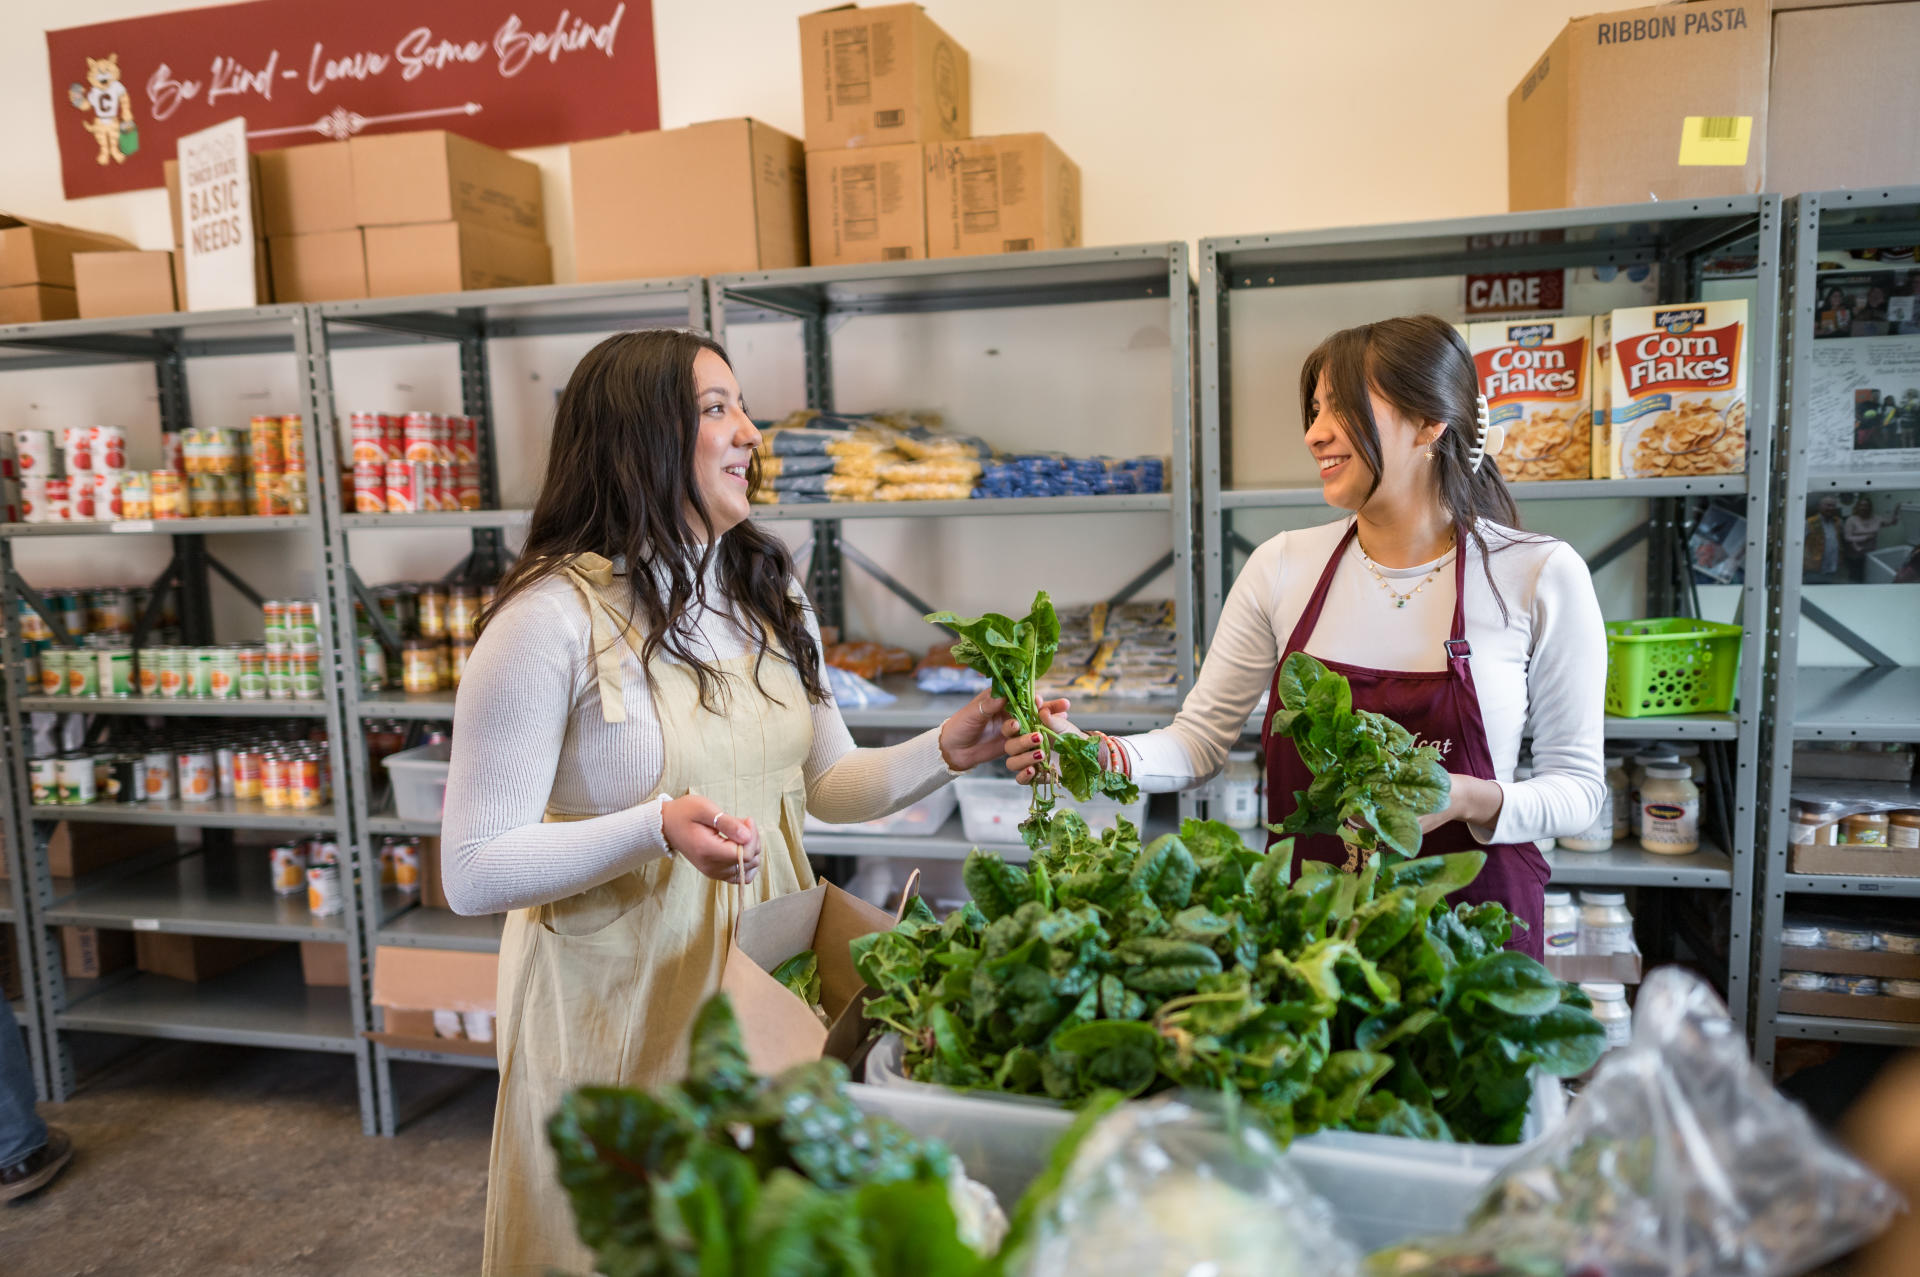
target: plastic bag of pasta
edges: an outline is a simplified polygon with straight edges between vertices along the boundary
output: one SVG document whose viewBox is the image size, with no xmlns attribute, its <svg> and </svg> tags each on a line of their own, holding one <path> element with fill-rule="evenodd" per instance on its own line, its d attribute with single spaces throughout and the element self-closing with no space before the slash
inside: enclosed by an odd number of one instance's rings
<svg viewBox="0 0 1920 1277">
<path fill-rule="evenodd" d="M 923 425 L 915 425 L 899 432 L 897 444 L 899 450 L 915 460 L 931 460 L 961 458 L 983 458 L 992 455 L 992 449 L 982 441 L 973 437 L 950 434 L 927 428 Z"/>
<path fill-rule="evenodd" d="M 883 501 L 961 500 L 969 499 L 972 494 L 971 485 L 964 483 L 917 482 L 913 483 L 889 483 L 881 485 L 873 495 L 873 499 Z"/>
</svg>

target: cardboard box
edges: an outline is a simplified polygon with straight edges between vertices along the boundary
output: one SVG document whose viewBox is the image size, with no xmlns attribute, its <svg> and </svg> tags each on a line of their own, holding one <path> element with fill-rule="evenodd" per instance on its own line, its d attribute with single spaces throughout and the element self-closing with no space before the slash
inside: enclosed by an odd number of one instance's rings
<svg viewBox="0 0 1920 1277">
<path fill-rule="evenodd" d="M 27 284 L 0 288 L 0 324 L 27 323 L 77 318 L 79 314 L 75 289 L 47 285 Z"/>
<path fill-rule="evenodd" d="M 1591 473 L 1592 446 L 1591 373 L 1591 320 L 1584 316 L 1480 322 L 1470 325 L 1469 343 L 1482 392 L 1489 402 L 1491 426 L 1504 430 L 1504 440 L 1495 456 L 1502 476 L 1509 482 L 1587 479 Z"/>
<path fill-rule="evenodd" d="M 135 959 L 134 932 L 89 927 L 62 926 L 60 930 L 64 971 L 67 978 L 96 979 L 132 965 Z"/>
<path fill-rule="evenodd" d="M 140 931 L 134 934 L 136 964 L 141 971 L 194 982 L 216 978 L 277 949 L 280 945 L 275 941 Z"/>
<path fill-rule="evenodd" d="M 1609 408 L 1610 478 L 1686 477 L 1744 473 L 1747 447 L 1746 399 L 1748 308 L 1745 298 L 1710 302 L 1615 310 L 1611 318 L 1613 376 Z"/>
<path fill-rule="evenodd" d="M 317 302 L 365 298 L 370 295 L 364 235 L 360 229 L 346 229 L 268 239 L 266 246 L 275 302 Z"/>
<path fill-rule="evenodd" d="M 383 1028 L 364 1034 L 369 1040 L 404 1048 L 421 1048 L 486 1057 L 495 1055 L 495 1043 L 435 1037 L 432 1014 L 436 1010 L 495 1012 L 499 957 L 495 954 L 379 945 L 374 954 L 372 1002 L 383 1011 Z"/>
<path fill-rule="evenodd" d="M 58 879 L 72 879 L 116 863 L 160 849 L 175 846 L 175 837 L 172 828 L 61 821 L 53 828 L 48 845 L 49 876 Z M 5 858 L 0 856 L 0 881 L 7 877 Z"/>
<path fill-rule="evenodd" d="M 1790 847 L 1790 872 L 1803 874 L 1869 877 L 1920 877 L 1920 850 L 1905 848 L 1882 848 L 1840 845 L 1807 845 Z"/>
<path fill-rule="evenodd" d="M 118 237 L 0 213 L 0 289 L 36 284 L 72 289 L 75 284 L 72 256 L 78 252 L 105 251 L 132 249 L 134 245 Z"/>
<path fill-rule="evenodd" d="M 368 297 L 421 295 L 552 283 L 551 253 L 546 243 L 491 231 L 463 221 L 401 226 L 369 226 L 364 232 Z"/>
<path fill-rule="evenodd" d="M 173 244 L 176 249 L 184 245 L 184 220 L 181 209 L 177 159 L 170 158 L 163 161 L 163 178 L 168 194 Z M 264 215 L 261 173 L 261 158 L 258 154 L 250 156 L 250 189 L 253 225 L 256 239 L 264 235 Z"/>
<path fill-rule="evenodd" d="M 1920 82 L 1913 69 L 1920 52 L 1920 2 L 1806 9 L 1775 13 L 1766 156 L 1767 189 L 1786 195 L 1843 188 L 1882 187 L 1920 183 Z"/>
<path fill-rule="evenodd" d="M 1770 12 L 1763 0 L 1659 6 L 1583 17 L 1571 21 L 1524 75 L 1508 98 L 1509 204 L 1514 211 L 1751 194 L 1762 191 L 1767 148 Z"/>
<path fill-rule="evenodd" d="M 928 145 L 925 155 L 928 253 L 931 258 L 1078 247 L 1081 242 L 1081 177 L 1079 168 L 1045 134 L 1027 133 Z"/>
<path fill-rule="evenodd" d="M 74 255 L 77 306 L 81 318 L 103 318 L 173 312 L 177 307 L 174 283 L 173 254 L 166 251 L 81 252 Z"/>
<path fill-rule="evenodd" d="M 357 228 L 351 145 L 345 141 L 330 141 L 264 152 L 255 157 L 260 212 L 259 233 L 268 239 Z"/>
<path fill-rule="evenodd" d="M 301 941 L 300 946 L 303 980 L 309 987 L 347 987 L 349 983 L 349 965 L 346 945 L 341 942 Z"/>
<path fill-rule="evenodd" d="M 767 1076 L 826 1054 L 850 1062 L 869 1037 L 863 1012 L 867 986 L 854 969 L 849 944 L 858 937 L 893 927 L 895 917 L 829 883 L 808 890 L 781 896 L 747 909 L 739 918 L 722 977 L 721 990 L 730 996 L 740 1023 L 744 1045 L 755 1071 Z M 832 1024 L 825 1027 L 811 1009 L 769 974 L 782 963 L 809 948 L 818 956 L 822 1007 Z"/>
<path fill-rule="evenodd" d="M 1782 946 L 1781 969 L 1902 979 L 1920 979 L 1920 954 L 1904 954 L 1877 950 L 1860 951 L 1792 946 Z"/>
<path fill-rule="evenodd" d="M 544 244 L 546 238 L 539 168 L 534 164 L 447 131 L 429 131 L 353 137 L 347 144 L 350 149 L 355 224 L 368 227 L 457 221 Z"/>
<path fill-rule="evenodd" d="M 806 161 L 811 264 L 830 265 L 924 259 L 927 254 L 925 180 L 922 147 L 917 144 L 809 152 Z"/>
<path fill-rule="evenodd" d="M 1612 384 L 1612 318 L 1610 314 L 1592 316 L 1591 365 L 1589 379 L 1592 407 L 1591 478 L 1612 478 L 1611 426 L 1610 415 Z"/>
<path fill-rule="evenodd" d="M 725 273 L 808 265 L 805 152 L 799 140 L 756 120 L 741 118 L 701 123 L 680 129 L 628 134 L 578 143 L 570 146 L 576 271 L 581 282 Z"/>
<path fill-rule="evenodd" d="M 1778 997 L 1780 1013 L 1832 1017 L 1844 1019 L 1920 1023 L 1920 999 L 1882 996 L 1859 996 L 1843 993 L 1817 993 L 1783 989 Z"/>
<path fill-rule="evenodd" d="M 256 293 L 261 305 L 268 304 L 274 297 L 271 274 L 269 269 L 267 240 L 256 239 L 255 246 Z M 189 310 L 189 304 L 185 270 L 185 252 L 177 245 L 173 255 L 173 269 L 174 287 L 179 311 Z"/>
<path fill-rule="evenodd" d="M 849 4 L 803 16 L 799 21 L 807 150 L 837 150 L 862 146 L 959 140 L 971 136 L 970 58 L 916 3 L 862 9 Z"/>
</svg>

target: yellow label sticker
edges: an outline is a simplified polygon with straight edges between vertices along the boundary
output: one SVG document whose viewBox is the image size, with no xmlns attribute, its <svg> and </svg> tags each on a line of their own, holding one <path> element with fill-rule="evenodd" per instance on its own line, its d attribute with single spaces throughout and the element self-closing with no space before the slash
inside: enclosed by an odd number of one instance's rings
<svg viewBox="0 0 1920 1277">
<path fill-rule="evenodd" d="M 1743 167 L 1747 164 L 1753 124 L 1753 116 L 1728 116 L 1724 117 L 1685 117 L 1677 160 L 1680 166 L 1720 166 Z"/>
</svg>

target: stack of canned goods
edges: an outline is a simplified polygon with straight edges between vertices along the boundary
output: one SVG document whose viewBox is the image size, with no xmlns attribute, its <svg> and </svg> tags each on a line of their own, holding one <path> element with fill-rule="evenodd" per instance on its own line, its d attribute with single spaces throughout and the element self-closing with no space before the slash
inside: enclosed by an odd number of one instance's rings
<svg viewBox="0 0 1920 1277">
<path fill-rule="evenodd" d="M 378 849 L 382 886 L 394 888 L 406 895 L 415 895 L 421 890 L 421 865 L 422 843 L 418 837 L 389 837 L 382 839 Z"/>
<path fill-rule="evenodd" d="M 470 656 L 480 612 L 494 601 L 494 586 L 429 584 L 383 586 L 374 593 L 386 623 L 402 637 L 400 687 L 409 694 L 420 694 L 457 689 Z M 361 683 L 365 691 L 379 691 L 388 683 L 384 654 L 370 636 L 361 637 Z M 365 617 L 359 623 L 366 629 Z"/>
<path fill-rule="evenodd" d="M 21 430 L 13 432 L 19 489 L 18 517 L 32 523 L 123 519 L 123 484 L 126 473 L 126 432 L 121 426 L 100 425 L 48 430 Z"/>
<path fill-rule="evenodd" d="M 253 514 L 306 514 L 309 509 L 304 419 L 297 415 L 253 417 L 248 429 L 199 428 L 161 434 L 161 465 L 151 470 L 127 468 L 127 439 L 124 427 L 105 425 L 14 432 L 21 516 L 26 522 L 51 522 L 232 517 Z"/>
<path fill-rule="evenodd" d="M 78 648 L 56 648 L 48 622 L 22 600 L 18 608 L 18 625 L 25 659 L 24 680 L 29 691 L 49 695 L 93 695 L 86 689 L 90 670 L 95 681 L 100 678 L 98 660 L 103 652 L 125 649 L 130 654 L 129 642 L 136 618 L 147 607 L 151 594 L 143 587 L 101 587 L 96 589 L 49 591 L 42 599 L 69 637 L 77 640 Z M 177 635 L 177 621 L 168 602 L 152 632 L 158 640 Z M 74 690 L 72 663 L 83 656 L 79 690 Z"/>
<path fill-rule="evenodd" d="M 407 414 L 353 413 L 350 421 L 353 468 L 352 508 L 362 514 L 431 512 L 481 509 L 482 493 L 476 422 L 474 418 L 413 411 Z"/>
<path fill-rule="evenodd" d="M 30 761 L 31 798 L 35 805 L 85 805 L 97 802 L 211 802 L 218 798 L 258 802 L 266 809 L 312 809 L 331 800 L 331 770 L 328 744 L 291 736 L 227 731 L 203 731 L 54 755 L 39 755 Z"/>
<path fill-rule="evenodd" d="M 339 914 L 346 906 L 338 845 L 334 841 L 317 839 L 281 844 L 270 849 L 270 873 L 275 894 L 283 896 L 306 895 L 311 914 L 317 918 Z"/>
<path fill-rule="evenodd" d="M 276 699 L 286 696 L 305 699 L 319 696 L 322 679 L 319 640 L 318 603 L 313 600 L 268 600 L 263 603 L 264 646 L 261 651 L 261 672 L 267 698 Z"/>
<path fill-rule="evenodd" d="M 301 515 L 309 512 L 309 495 L 304 423 L 300 415 L 253 416 L 248 430 L 251 508 L 259 515 Z"/>
</svg>

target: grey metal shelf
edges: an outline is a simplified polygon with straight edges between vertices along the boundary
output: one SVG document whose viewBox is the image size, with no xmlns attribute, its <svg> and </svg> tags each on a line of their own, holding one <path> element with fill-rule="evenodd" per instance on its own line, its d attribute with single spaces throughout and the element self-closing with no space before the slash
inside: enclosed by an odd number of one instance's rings
<svg viewBox="0 0 1920 1277">
<path fill-rule="evenodd" d="M 100 985 L 53 1016 L 57 1028 L 249 1046 L 357 1054 L 362 1047 L 347 989 L 305 986 L 297 954 L 270 954 L 212 980 L 191 982 L 143 972 L 118 982 Z"/>
<path fill-rule="evenodd" d="M 1920 1045 L 1920 1024 L 1888 1021 L 1858 1020 L 1795 1014 L 1777 1015 L 1772 1025 L 1775 1036 L 1814 1040 L 1823 1040 L 1889 1046 L 1907 1046 Z"/>
<path fill-rule="evenodd" d="M 1006 842 L 978 842 L 965 837 L 961 817 L 956 813 L 931 836 L 899 837 L 859 834 L 808 832 L 802 837 L 808 854 L 924 861 L 962 861 L 975 849 L 998 854 L 1007 860 L 1024 861 L 1029 858 L 1029 849 L 1016 839 Z M 1177 829 L 1179 821 L 1151 808 L 1141 833 L 1143 840 L 1149 841 Z"/>
<path fill-rule="evenodd" d="M 1168 492 L 1077 496 L 881 502 L 828 502 L 753 506 L 752 517 L 762 521 L 808 521 L 879 518 L 993 517 L 1086 514 L 1169 513 L 1173 498 Z"/>
<path fill-rule="evenodd" d="M 405 820 L 391 815 L 369 816 L 363 823 L 369 833 L 387 835 L 439 836 L 441 828 L 441 821 Z"/>
<path fill-rule="evenodd" d="M 498 952 L 505 915 L 464 916 L 445 909 L 425 907 L 389 890 L 382 903 L 391 910 L 376 932 L 377 944 L 481 952 Z"/>
<path fill-rule="evenodd" d="M 1896 491 L 1920 489 L 1920 470 L 1878 469 L 1865 472 L 1845 472 L 1841 471 L 1811 472 L 1807 477 L 1807 486 L 1810 491 L 1866 490 Z"/>
<path fill-rule="evenodd" d="M 497 1071 L 498 1064 L 496 1056 L 477 1056 L 453 1052 L 442 1052 L 423 1049 L 394 1047 L 384 1044 L 376 1044 L 377 1053 L 391 1062 L 422 1063 L 469 1068 L 484 1071 Z"/>
<path fill-rule="evenodd" d="M 695 276 L 664 279 L 506 288 L 445 294 L 328 302 L 314 307 L 329 328 L 325 341 L 330 349 L 351 349 L 365 346 L 511 338 L 582 333 L 610 333 L 642 327 L 675 326 L 705 327 L 703 281 Z"/>
<path fill-rule="evenodd" d="M 444 511 L 381 515 L 343 514 L 339 522 L 347 532 L 373 531 L 402 532 L 436 529 L 512 529 L 524 527 L 531 520 L 531 511 L 523 509 L 504 510 Z"/>
<path fill-rule="evenodd" d="M 1515 500 L 1582 500 L 1655 499 L 1743 493 L 1747 490 L 1746 475 L 1719 475 L 1695 479 L 1593 480 L 1573 480 L 1546 482 L 1518 482 L 1507 485 Z M 1256 489 L 1223 489 L 1219 494 L 1221 509 L 1251 509 L 1325 506 L 1321 488 L 1315 486 Z"/>
<path fill-rule="evenodd" d="M 1681 887 L 1726 890 L 1732 885 L 1732 860 L 1725 852 L 1705 844 L 1697 851 L 1683 856 L 1648 852 L 1634 839 L 1617 843 L 1610 851 L 1597 853 L 1572 851 L 1556 848 L 1544 854 L 1551 871 L 1551 883 L 1556 886 L 1593 887 Z"/>
<path fill-rule="evenodd" d="M 33 805 L 27 813 L 35 821 L 79 821 L 101 823 L 232 829 L 277 829 L 307 831 L 326 831 L 338 828 L 340 815 L 332 804 L 302 809 L 266 808 L 257 800 L 218 798 L 205 802 L 184 802 L 177 800 L 124 803 L 99 802 L 81 805 Z"/>
<path fill-rule="evenodd" d="M 970 702 L 970 695 L 922 693 L 909 676 L 890 676 L 880 680 L 881 687 L 898 698 L 894 704 L 871 706 L 845 706 L 840 710 L 848 727 L 883 729 L 924 729 L 938 725 Z M 1171 722 L 1179 706 L 1174 702 L 1091 697 L 1072 697 L 1071 718 L 1081 729 L 1111 732 L 1140 732 L 1162 727 Z"/>
<path fill-rule="evenodd" d="M 1920 667 L 1867 667 L 1851 668 L 1799 667 L 1793 715 L 1793 738 L 1800 740 L 1828 739 L 1874 742 L 1920 742 Z"/>
<path fill-rule="evenodd" d="M 1607 717 L 1604 721 L 1604 737 L 1610 741 L 1737 740 L 1740 732 L 1740 720 L 1736 713 L 1705 713 L 1701 714 L 1638 718 Z M 1257 708 L 1246 724 L 1245 735 L 1254 736 L 1261 734 L 1264 711 Z"/>
<path fill-rule="evenodd" d="M 430 720 L 452 720 L 455 700 L 454 691 L 442 691 L 430 693 L 397 693 L 385 691 L 380 693 L 366 694 L 366 698 L 359 701 L 359 716 L 364 719 L 386 718 Z"/>
<path fill-rule="evenodd" d="M 296 896 L 274 895 L 265 849 L 242 848 L 229 853 L 197 853 L 138 874 L 86 888 L 43 912 L 47 924 L 283 940 L 346 941 L 347 929 L 344 916 L 312 917 L 304 890 Z"/>
<path fill-rule="evenodd" d="M 18 701 L 24 712 L 39 712 L 183 717 L 276 718 L 324 718 L 328 712 L 327 700 L 225 700 L 153 697 L 110 698 L 54 696 L 25 696 Z"/>
<path fill-rule="evenodd" d="M 1850 876 L 1788 873 L 1779 880 L 1787 893 L 1907 899 L 1920 898 L 1920 878 L 1907 878 L 1887 876 Z"/>
<path fill-rule="evenodd" d="M 0 538 L 86 537 L 140 535 L 182 536 L 187 535 L 247 535 L 272 532 L 312 530 L 316 523 L 312 516 L 234 516 L 169 519 L 156 519 L 55 523 L 0 523 Z M 0 359 L 0 373 L 8 370 L 5 361 Z"/>
</svg>

